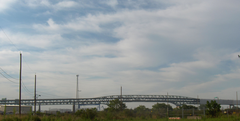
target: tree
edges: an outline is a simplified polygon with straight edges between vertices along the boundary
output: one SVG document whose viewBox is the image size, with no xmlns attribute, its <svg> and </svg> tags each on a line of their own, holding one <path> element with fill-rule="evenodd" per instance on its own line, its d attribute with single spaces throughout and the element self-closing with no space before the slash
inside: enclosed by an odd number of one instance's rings
<svg viewBox="0 0 240 121">
<path fill-rule="evenodd" d="M 140 105 L 134 109 L 134 111 L 137 117 L 146 118 L 150 116 L 151 112 L 149 108 L 147 108 L 143 105 Z"/>
<path fill-rule="evenodd" d="M 90 109 L 83 109 L 79 110 L 74 114 L 78 116 L 79 116 L 84 119 L 94 119 L 97 115 L 97 109 L 96 108 L 92 108 Z"/>
<path fill-rule="evenodd" d="M 201 110 L 205 110 L 206 108 L 206 104 L 200 104 L 200 106 L 198 108 Z"/>
<path fill-rule="evenodd" d="M 133 110 L 137 112 L 142 112 L 150 109 L 147 108 L 143 105 L 139 105 L 138 107 Z"/>
<path fill-rule="evenodd" d="M 116 100 L 111 100 L 109 104 L 108 103 L 108 107 L 107 110 L 110 111 L 121 111 L 119 110 L 123 109 L 127 108 L 125 104 L 120 101 L 118 100 L 120 99 L 114 99 Z"/>
<path fill-rule="evenodd" d="M 152 110 L 158 111 L 163 109 L 166 110 L 167 110 L 167 107 L 169 111 L 173 110 L 172 106 L 168 104 L 167 106 L 165 103 L 156 103 L 158 104 L 154 104 L 152 107 Z"/>
<path fill-rule="evenodd" d="M 183 104 L 183 105 L 178 108 L 183 109 L 181 108 L 185 109 L 196 109 L 197 111 L 198 108 L 194 106 L 190 105 Z"/>
<path fill-rule="evenodd" d="M 219 116 L 218 115 L 220 112 L 220 108 L 221 108 L 220 104 L 218 104 L 215 100 L 213 101 L 212 99 L 210 103 L 208 100 L 206 105 L 207 111 L 207 115 L 211 115 L 213 117 Z"/>
<path fill-rule="evenodd" d="M 159 117 L 157 118 L 162 118 L 168 116 L 170 111 L 174 110 L 173 109 L 172 106 L 168 105 L 170 104 L 166 105 L 165 103 L 156 103 L 158 104 L 154 104 L 152 107 L 153 114 L 157 115 Z"/>
</svg>

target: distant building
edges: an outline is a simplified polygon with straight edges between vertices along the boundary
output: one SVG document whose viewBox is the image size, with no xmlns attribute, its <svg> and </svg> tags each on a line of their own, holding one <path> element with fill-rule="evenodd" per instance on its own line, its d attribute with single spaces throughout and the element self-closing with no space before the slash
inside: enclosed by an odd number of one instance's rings
<svg viewBox="0 0 240 121">
<path fill-rule="evenodd" d="M 19 106 L 17 105 L 5 105 L 7 106 L 3 105 L 0 105 L 0 112 L 4 112 L 5 108 L 6 109 L 6 113 L 10 113 L 8 114 L 13 113 L 15 112 L 17 115 L 19 112 Z M 21 112 L 22 114 L 26 114 L 32 112 L 32 106 L 21 106 Z"/>
</svg>

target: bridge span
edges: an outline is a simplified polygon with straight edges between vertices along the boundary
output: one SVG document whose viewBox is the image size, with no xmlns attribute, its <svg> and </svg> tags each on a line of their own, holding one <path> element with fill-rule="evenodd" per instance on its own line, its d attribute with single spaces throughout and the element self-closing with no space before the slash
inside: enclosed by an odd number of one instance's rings
<svg viewBox="0 0 240 121">
<path fill-rule="evenodd" d="M 184 104 L 190 104 L 194 105 L 201 104 L 206 104 L 207 101 L 210 101 L 214 99 L 201 99 L 183 96 L 171 95 L 122 95 L 122 98 L 121 95 L 111 95 L 109 96 L 98 97 L 92 98 L 69 98 L 49 99 L 37 99 L 36 102 L 37 105 L 94 105 L 107 104 L 112 100 L 118 99 L 121 100 L 126 103 L 127 102 L 160 102 L 158 103 L 166 102 L 171 103 L 177 106 L 180 106 Z M 13 100 L 0 100 L 0 105 L 17 105 L 19 104 L 19 100 L 17 99 Z M 219 104 L 224 105 L 235 105 L 237 104 L 235 100 L 228 100 L 218 99 L 220 100 L 216 100 Z M 22 99 L 21 102 L 22 105 L 34 105 L 34 99 Z"/>
</svg>

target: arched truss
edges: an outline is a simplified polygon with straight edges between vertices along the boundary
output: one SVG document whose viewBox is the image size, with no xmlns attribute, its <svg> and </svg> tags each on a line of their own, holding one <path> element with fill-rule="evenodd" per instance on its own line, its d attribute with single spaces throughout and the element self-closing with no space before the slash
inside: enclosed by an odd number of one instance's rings
<svg viewBox="0 0 240 121">
<path fill-rule="evenodd" d="M 200 103 L 200 99 L 182 96 L 172 95 L 122 95 L 122 97 L 119 95 L 109 95 L 111 96 L 107 96 L 92 98 L 77 98 L 79 99 L 74 98 L 70 98 L 52 99 L 37 99 L 37 105 L 71 105 L 75 104 L 84 105 L 91 105 L 108 104 L 111 100 L 118 99 L 123 101 L 124 102 L 160 102 L 171 103 L 177 106 L 179 106 L 183 104 L 198 104 Z M 0 100 L 0 104 L 14 105 L 18 105 L 19 104 L 19 100 L 17 99 L 15 100 Z M 24 105 L 34 105 L 34 99 L 22 99 L 21 104 Z"/>
</svg>

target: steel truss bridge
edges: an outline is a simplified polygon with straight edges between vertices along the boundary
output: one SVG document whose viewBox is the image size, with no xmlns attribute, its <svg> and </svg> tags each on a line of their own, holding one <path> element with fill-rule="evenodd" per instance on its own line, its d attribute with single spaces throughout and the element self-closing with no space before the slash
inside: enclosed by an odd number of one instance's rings
<svg viewBox="0 0 240 121">
<path fill-rule="evenodd" d="M 200 104 L 200 99 L 182 96 L 170 95 L 121 95 L 109 95 L 111 96 L 107 96 L 92 98 L 70 98 L 50 99 L 37 99 L 36 102 L 37 105 L 78 105 L 94 105 L 107 104 L 112 100 L 118 99 L 124 102 L 166 102 L 171 103 L 177 106 L 179 106 L 183 104 Z M 0 105 L 17 105 L 19 104 L 19 100 L 17 99 L 13 100 L 0 100 Z M 21 102 L 22 105 L 34 105 L 34 99 L 22 99 Z"/>
<path fill-rule="evenodd" d="M 171 103 L 177 106 L 180 106 L 184 104 L 190 104 L 194 105 L 199 104 L 206 104 L 207 101 L 215 100 L 213 99 L 201 99 L 188 97 L 184 96 L 170 95 L 121 95 L 111 95 L 109 96 L 98 97 L 92 98 L 70 98 L 50 99 L 38 99 L 36 100 L 36 104 L 40 106 L 41 105 L 74 105 L 72 106 L 79 105 L 77 106 L 84 105 L 91 105 L 110 104 L 108 103 L 112 100 L 118 99 L 126 103 L 127 102 L 161 102 L 159 103 L 166 102 Z M 232 100 L 220 99 L 222 100 L 217 99 L 216 102 L 222 105 L 228 105 L 232 106 L 240 104 L 240 101 Z M 0 105 L 19 105 L 19 101 L 18 99 L 12 100 L 6 100 L 2 99 L 4 100 L 0 100 Z M 22 99 L 21 101 L 21 105 L 34 105 L 34 99 Z"/>
</svg>

